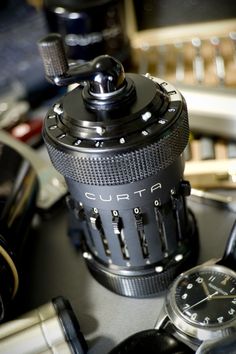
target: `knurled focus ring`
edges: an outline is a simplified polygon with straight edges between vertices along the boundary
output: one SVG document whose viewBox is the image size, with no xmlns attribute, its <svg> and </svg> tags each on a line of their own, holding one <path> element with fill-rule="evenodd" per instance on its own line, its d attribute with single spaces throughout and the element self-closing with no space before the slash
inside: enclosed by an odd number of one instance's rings
<svg viewBox="0 0 236 354">
<path fill-rule="evenodd" d="M 122 153 L 117 153 L 111 152 L 111 156 L 99 157 L 89 156 L 87 157 L 81 156 L 79 151 L 77 155 L 71 153 L 63 152 L 51 145 L 46 138 L 46 143 L 50 157 L 55 168 L 64 176 L 72 179 L 78 182 L 93 185 L 117 185 L 129 183 L 141 180 L 151 176 L 164 169 L 174 162 L 181 154 L 188 143 L 189 133 L 189 129 L 187 111 L 183 111 L 173 130 L 157 141 L 144 147 L 133 149 L 135 150 Z"/>
</svg>

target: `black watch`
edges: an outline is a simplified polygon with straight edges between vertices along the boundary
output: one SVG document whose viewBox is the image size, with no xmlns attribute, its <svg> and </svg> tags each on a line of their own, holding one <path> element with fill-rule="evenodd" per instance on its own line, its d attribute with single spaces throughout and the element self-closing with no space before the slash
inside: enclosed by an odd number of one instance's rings
<svg viewBox="0 0 236 354">
<path fill-rule="evenodd" d="M 236 332 L 236 239 L 236 222 L 235 222 L 230 234 L 223 257 L 218 261 L 210 261 L 195 267 L 181 274 L 172 284 L 168 292 L 165 304 L 156 323 L 155 329 L 163 329 L 174 336 L 194 350 L 197 350 L 202 343 L 208 341 L 212 343 L 222 337 L 224 337 Z"/>
<path fill-rule="evenodd" d="M 135 334 L 126 339 L 108 354 L 130 354 L 142 352 L 165 354 L 174 353 L 185 354 L 198 352 L 202 345 L 207 346 L 207 352 L 211 353 L 210 348 L 215 346 L 216 341 L 220 341 L 217 346 L 226 346 L 226 342 L 218 339 L 234 334 L 236 330 L 236 227 L 236 221 L 231 231 L 224 255 L 219 261 L 210 261 L 201 265 L 194 267 L 178 276 L 171 286 L 168 292 L 165 303 L 158 319 L 154 330 L 143 331 Z M 235 345 L 235 341 L 228 340 L 227 345 L 233 342 L 233 350 L 227 353 L 232 353 L 236 352 Z"/>
</svg>

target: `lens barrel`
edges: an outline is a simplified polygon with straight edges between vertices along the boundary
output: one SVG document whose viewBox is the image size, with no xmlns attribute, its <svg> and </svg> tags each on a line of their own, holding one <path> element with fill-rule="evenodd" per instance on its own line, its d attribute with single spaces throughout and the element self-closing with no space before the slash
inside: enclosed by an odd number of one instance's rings
<svg viewBox="0 0 236 354">
<path fill-rule="evenodd" d="M 190 193 L 190 184 L 183 179 L 184 165 L 183 152 L 188 142 L 189 130 L 187 108 L 184 98 L 174 87 L 165 81 L 148 75 L 126 74 L 125 86 L 113 93 L 96 95 L 90 92 L 89 85 L 80 86 L 68 93 L 52 107 L 45 118 L 43 134 L 51 160 L 56 169 L 65 177 L 70 193 L 69 205 L 82 226 L 86 249 L 83 254 L 89 268 L 94 277 L 107 288 L 119 294 L 134 297 L 143 297 L 152 296 L 166 289 L 175 276 L 196 261 L 198 238 L 197 228 L 193 214 L 186 207 L 186 198 Z"/>
<path fill-rule="evenodd" d="M 58 296 L 47 303 L 21 316 L 14 320 L 5 323 L 0 326 L 0 354 L 21 354 L 52 353 L 75 354 L 86 354 L 88 348 L 84 337 L 80 329 L 81 328 L 69 301 L 62 296 Z"/>
</svg>

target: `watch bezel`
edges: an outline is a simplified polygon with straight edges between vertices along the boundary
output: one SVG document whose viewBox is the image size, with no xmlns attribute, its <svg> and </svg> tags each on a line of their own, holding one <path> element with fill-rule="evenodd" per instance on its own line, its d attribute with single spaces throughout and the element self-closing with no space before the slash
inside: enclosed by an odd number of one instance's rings
<svg viewBox="0 0 236 354">
<path fill-rule="evenodd" d="M 172 285 L 168 293 L 165 306 L 167 315 L 172 323 L 180 333 L 180 334 L 187 335 L 193 338 L 201 341 L 206 340 L 211 340 L 216 338 L 220 336 L 224 336 L 229 334 L 236 330 L 236 318 L 229 320 L 222 324 L 210 325 L 206 325 L 196 324 L 186 318 L 182 313 L 177 304 L 175 295 L 177 286 L 182 280 L 185 277 L 196 272 L 203 271 L 215 271 L 222 272 L 235 278 L 236 280 L 236 272 L 224 266 L 220 265 L 199 265 L 179 275 Z"/>
</svg>

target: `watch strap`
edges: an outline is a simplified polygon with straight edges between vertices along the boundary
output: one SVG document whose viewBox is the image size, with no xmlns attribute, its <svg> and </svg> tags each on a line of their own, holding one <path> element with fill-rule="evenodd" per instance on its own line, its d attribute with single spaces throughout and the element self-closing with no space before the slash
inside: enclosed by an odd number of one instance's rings
<svg viewBox="0 0 236 354">
<path fill-rule="evenodd" d="M 127 338 L 123 341 L 117 346 L 108 353 L 111 354 L 135 354 L 140 353 L 157 354 L 192 354 L 195 352 L 186 345 L 178 340 L 170 334 L 161 329 L 149 329 L 134 334 Z"/>
<path fill-rule="evenodd" d="M 236 270 L 236 220 L 233 225 L 229 236 L 227 242 L 225 249 L 224 254 L 222 258 L 218 263 L 219 264 L 226 266 L 231 269 Z"/>
</svg>

